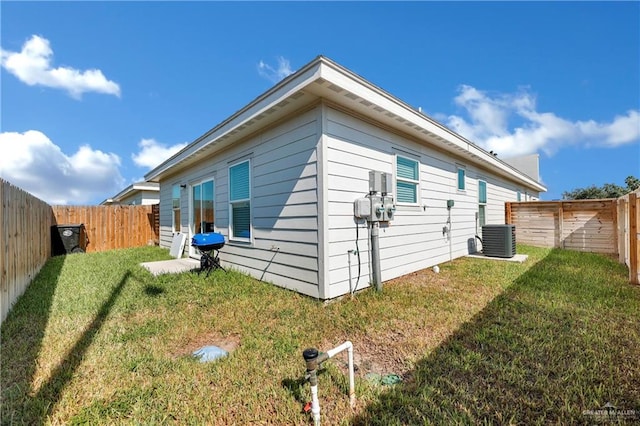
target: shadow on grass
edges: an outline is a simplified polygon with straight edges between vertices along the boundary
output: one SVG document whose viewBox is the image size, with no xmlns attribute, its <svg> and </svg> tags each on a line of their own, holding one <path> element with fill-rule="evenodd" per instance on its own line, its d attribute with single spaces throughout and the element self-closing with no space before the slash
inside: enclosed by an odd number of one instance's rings
<svg viewBox="0 0 640 426">
<path fill-rule="evenodd" d="M 0 387 L 1 401 L 0 420 L 2 424 L 23 423 L 28 421 L 17 419 L 26 411 L 24 407 L 37 367 L 38 357 L 51 312 L 51 308 L 59 277 L 67 256 L 57 256 L 49 259 L 13 307 L 8 316 L 2 325 L 0 352 L 1 363 L 0 372 Z"/>
<path fill-rule="evenodd" d="M 42 384 L 35 395 L 30 395 L 31 384 L 35 370 L 39 350 L 31 351 L 27 365 L 30 371 L 18 376 L 20 382 L 7 384 L 14 387 L 12 392 L 21 394 L 23 400 L 21 405 L 14 397 L 10 405 L 5 402 L 4 388 L 5 384 L 3 377 L 3 401 L 2 424 L 41 424 L 46 422 L 46 418 L 50 414 L 61 397 L 66 386 L 70 382 L 97 334 L 100 330 L 124 287 L 131 273 L 127 271 L 111 292 L 109 297 L 102 305 L 91 322 L 74 345 L 65 355 L 62 362 L 54 369 L 46 382 Z M 24 359 L 15 359 L 7 360 L 3 358 L 2 372 L 12 367 L 24 365 Z M 30 341 L 36 343 L 41 342 L 46 326 L 46 320 L 38 325 L 40 335 L 38 342 Z M 12 357 L 20 358 L 20 352 L 11 350 Z M 52 300 L 53 291 L 48 296 Z M 34 293 L 38 291 L 38 287 L 33 289 Z M 10 365 L 4 365 L 8 361 Z M 42 293 L 37 293 L 39 297 Z M 3 342 L 5 337 L 3 332 Z"/>
<path fill-rule="evenodd" d="M 147 296 L 154 297 L 158 296 L 164 293 L 164 288 L 154 285 L 146 285 L 144 289 L 144 291 Z"/>
<path fill-rule="evenodd" d="M 509 424 L 582 424 L 597 421 L 589 412 L 609 406 L 617 406 L 617 413 L 632 411 L 635 417 L 621 420 L 640 421 L 640 289 L 627 284 L 625 268 L 601 256 L 553 249 L 547 257 L 534 266 L 469 322 L 465 324 L 427 357 L 419 361 L 407 382 L 385 391 L 352 420 L 354 424 Z"/>
</svg>

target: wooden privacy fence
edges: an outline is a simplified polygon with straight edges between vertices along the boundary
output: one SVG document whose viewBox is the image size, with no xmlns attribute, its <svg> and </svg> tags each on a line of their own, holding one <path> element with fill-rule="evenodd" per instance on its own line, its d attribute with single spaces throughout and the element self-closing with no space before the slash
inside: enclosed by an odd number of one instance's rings
<svg viewBox="0 0 640 426">
<path fill-rule="evenodd" d="M 0 243 L 0 317 L 1 324 L 15 302 L 24 292 L 32 280 L 51 256 L 51 225 L 73 225 L 84 224 L 89 242 L 85 251 L 92 252 L 156 244 L 159 238 L 159 210 L 157 205 L 125 206 L 116 205 L 108 206 L 51 206 L 21 189 L 0 178 L 0 222 L 1 226 Z"/>
<path fill-rule="evenodd" d="M 617 204 L 615 198 L 605 200 L 548 201 L 505 203 L 505 217 L 506 223 L 516 225 L 516 238 L 517 242 L 536 246 L 555 247 L 577 250 L 610 254 L 618 254 L 617 235 Z"/>
<path fill-rule="evenodd" d="M 156 224 L 155 211 L 152 205 L 111 205 L 107 206 L 53 206 L 54 224 L 62 225 L 67 224 L 84 224 L 88 239 L 87 252 L 96 252 L 120 248 L 137 247 L 156 243 L 158 239 Z"/>
<path fill-rule="evenodd" d="M 48 204 L 17 187 L 0 178 L 0 222 L 2 229 L 0 236 L 0 290 L 0 323 L 5 319 L 10 309 L 18 298 L 27 288 L 31 281 L 40 270 L 51 254 L 50 229 L 52 221 L 52 209 Z"/>
<path fill-rule="evenodd" d="M 505 203 L 505 223 L 516 225 L 516 239 L 518 243 L 529 244 L 534 246 L 553 247 L 608 254 L 616 256 L 629 267 L 631 283 L 638 284 L 638 274 L 639 248 L 638 239 L 640 200 L 638 196 L 640 192 L 636 191 L 618 199 L 582 200 L 561 201 L 509 202 Z"/>
</svg>

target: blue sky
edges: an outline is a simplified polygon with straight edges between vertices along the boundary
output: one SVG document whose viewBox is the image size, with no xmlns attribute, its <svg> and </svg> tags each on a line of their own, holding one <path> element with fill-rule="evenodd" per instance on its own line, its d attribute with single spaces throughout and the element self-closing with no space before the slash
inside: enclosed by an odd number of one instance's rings
<svg viewBox="0 0 640 426">
<path fill-rule="evenodd" d="M 640 176 L 640 2 L 531 2 L 408 2 L 236 3 L 202 2 L 11 2 L 0 2 L 2 63 L 1 86 L 0 176 L 53 204 L 95 204 L 119 192 L 185 144 L 192 141 L 321 53 L 479 144 L 503 157 L 539 152 L 541 177 L 548 190 L 542 199 L 559 199 L 563 191 L 612 182 L 623 186 L 627 175 Z"/>
</svg>

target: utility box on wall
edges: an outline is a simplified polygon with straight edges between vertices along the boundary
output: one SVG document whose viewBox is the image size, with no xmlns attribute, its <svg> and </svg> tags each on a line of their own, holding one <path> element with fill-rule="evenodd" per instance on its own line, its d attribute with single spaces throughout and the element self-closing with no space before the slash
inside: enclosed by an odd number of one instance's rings
<svg viewBox="0 0 640 426">
<path fill-rule="evenodd" d="M 357 218 L 369 220 L 371 216 L 371 200 L 368 198 L 360 198 L 355 200 L 354 205 L 354 216 Z"/>
</svg>

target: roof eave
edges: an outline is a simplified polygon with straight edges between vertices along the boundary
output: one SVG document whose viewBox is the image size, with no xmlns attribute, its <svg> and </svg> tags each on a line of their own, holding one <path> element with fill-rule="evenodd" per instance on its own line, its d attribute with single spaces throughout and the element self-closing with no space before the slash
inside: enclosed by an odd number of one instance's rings
<svg viewBox="0 0 640 426">
<path fill-rule="evenodd" d="M 472 163 L 481 163 L 485 167 L 520 183 L 529 188 L 541 192 L 546 192 L 546 187 L 435 120 L 346 68 L 323 56 L 319 56 L 305 66 L 276 85 L 225 120 L 201 136 L 145 175 L 145 181 L 158 182 L 165 176 L 176 171 L 176 167 L 186 164 L 187 160 L 205 148 L 211 146 L 267 110 L 314 83 L 320 81 L 328 82 L 365 99 L 406 122 L 426 130 L 431 137 L 427 141 L 459 156 L 467 157 Z M 422 139 L 428 139 L 422 134 Z"/>
<path fill-rule="evenodd" d="M 178 152 L 150 171 L 145 176 L 145 181 L 158 182 L 172 168 L 229 132 L 249 121 L 254 117 L 297 92 L 317 78 L 321 64 L 324 58 L 319 56 L 299 70 L 287 77 L 225 120 L 211 129 Z"/>
</svg>

